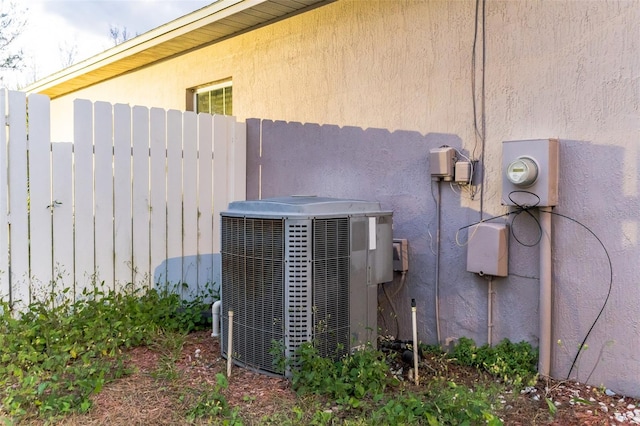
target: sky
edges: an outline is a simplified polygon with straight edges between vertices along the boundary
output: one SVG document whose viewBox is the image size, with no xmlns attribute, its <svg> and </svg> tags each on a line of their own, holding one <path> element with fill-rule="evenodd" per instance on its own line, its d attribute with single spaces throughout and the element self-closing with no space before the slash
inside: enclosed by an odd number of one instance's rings
<svg viewBox="0 0 640 426">
<path fill-rule="evenodd" d="M 24 54 L 25 67 L 19 72 L 4 73 L 4 85 L 12 89 L 18 88 L 54 73 L 64 67 L 70 52 L 76 51 L 74 63 L 83 60 L 114 46 L 110 33 L 110 28 L 126 29 L 131 38 L 137 34 L 141 34 L 210 4 L 215 0 L 1 0 L 3 11 L 13 1 L 15 8 L 11 11 L 25 19 L 25 26 L 12 46 L 21 48 Z"/>
</svg>

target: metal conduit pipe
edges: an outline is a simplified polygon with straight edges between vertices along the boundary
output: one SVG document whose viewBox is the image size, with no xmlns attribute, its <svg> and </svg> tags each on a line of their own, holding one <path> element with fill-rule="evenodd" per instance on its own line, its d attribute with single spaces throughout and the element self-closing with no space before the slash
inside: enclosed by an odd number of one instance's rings
<svg viewBox="0 0 640 426">
<path fill-rule="evenodd" d="M 440 182 L 438 179 L 437 184 L 437 198 L 436 202 L 437 216 L 436 223 L 437 221 L 436 230 L 436 254 L 435 277 L 435 308 L 436 326 L 436 330 L 438 345 L 441 346 L 440 314 L 439 285 L 440 287 L 440 262 L 441 240 L 440 233 L 441 235 L 441 197 Z"/>
<path fill-rule="evenodd" d="M 493 310 L 492 306 L 493 292 L 493 286 L 492 284 L 493 276 L 488 276 L 488 293 L 487 298 L 488 296 L 487 305 L 487 343 L 489 347 L 492 347 L 493 326 Z"/>
<path fill-rule="evenodd" d="M 539 255 L 540 269 L 539 319 L 539 361 L 538 372 L 543 377 L 549 377 L 551 360 L 551 326 L 552 304 L 552 253 L 551 242 L 552 222 L 551 207 L 539 207 L 539 221 L 541 229 L 540 251 Z"/>
</svg>

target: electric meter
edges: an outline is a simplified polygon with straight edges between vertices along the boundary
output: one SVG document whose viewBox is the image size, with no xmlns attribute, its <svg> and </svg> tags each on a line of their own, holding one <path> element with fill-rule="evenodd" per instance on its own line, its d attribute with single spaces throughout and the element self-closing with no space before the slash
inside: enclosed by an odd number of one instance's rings
<svg viewBox="0 0 640 426">
<path fill-rule="evenodd" d="M 537 180 L 538 174 L 538 167 L 536 163 L 532 158 L 526 157 L 519 157 L 508 165 L 506 173 L 508 180 L 515 185 L 522 187 L 527 187 L 532 185 Z"/>
<path fill-rule="evenodd" d="M 558 205 L 559 147 L 559 139 L 535 139 L 533 140 L 516 140 L 503 142 L 502 169 L 502 196 L 501 200 L 504 205 L 515 206 L 523 206 L 552 207 Z"/>
</svg>

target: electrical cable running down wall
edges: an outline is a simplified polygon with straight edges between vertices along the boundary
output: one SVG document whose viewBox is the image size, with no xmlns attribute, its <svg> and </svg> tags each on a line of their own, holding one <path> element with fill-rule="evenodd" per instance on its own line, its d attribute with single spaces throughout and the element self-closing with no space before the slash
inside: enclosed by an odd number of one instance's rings
<svg viewBox="0 0 640 426">
<path fill-rule="evenodd" d="M 473 124 L 475 141 L 473 149 L 470 155 L 471 165 L 477 162 L 478 166 L 473 169 L 482 171 L 484 162 L 486 137 L 486 122 L 485 103 L 486 93 L 485 89 L 486 69 L 486 0 L 476 0 L 475 8 L 474 29 L 473 41 L 471 57 L 471 89 L 473 113 Z M 471 179 L 471 184 L 474 189 L 470 192 L 472 201 L 479 191 L 480 194 L 480 220 L 484 219 L 484 173 L 481 173 L 482 178 L 480 183 L 474 182 L 474 175 L 472 172 Z M 480 91 L 479 95 L 480 99 L 480 124 L 478 123 L 477 88 L 477 51 L 478 37 L 480 29 L 480 24 L 482 33 L 481 40 L 481 74 Z M 476 156 L 476 151 L 480 144 L 480 151 L 479 156 Z"/>
</svg>

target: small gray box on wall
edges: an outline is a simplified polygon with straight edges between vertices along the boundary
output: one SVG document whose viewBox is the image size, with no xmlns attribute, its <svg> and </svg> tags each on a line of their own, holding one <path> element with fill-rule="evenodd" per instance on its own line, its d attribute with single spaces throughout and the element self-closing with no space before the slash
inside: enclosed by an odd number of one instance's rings
<svg viewBox="0 0 640 426">
<path fill-rule="evenodd" d="M 469 227 L 469 232 L 467 248 L 467 271 L 484 275 L 503 277 L 508 276 L 508 244 L 509 228 L 507 224 L 482 223 Z"/>
</svg>

